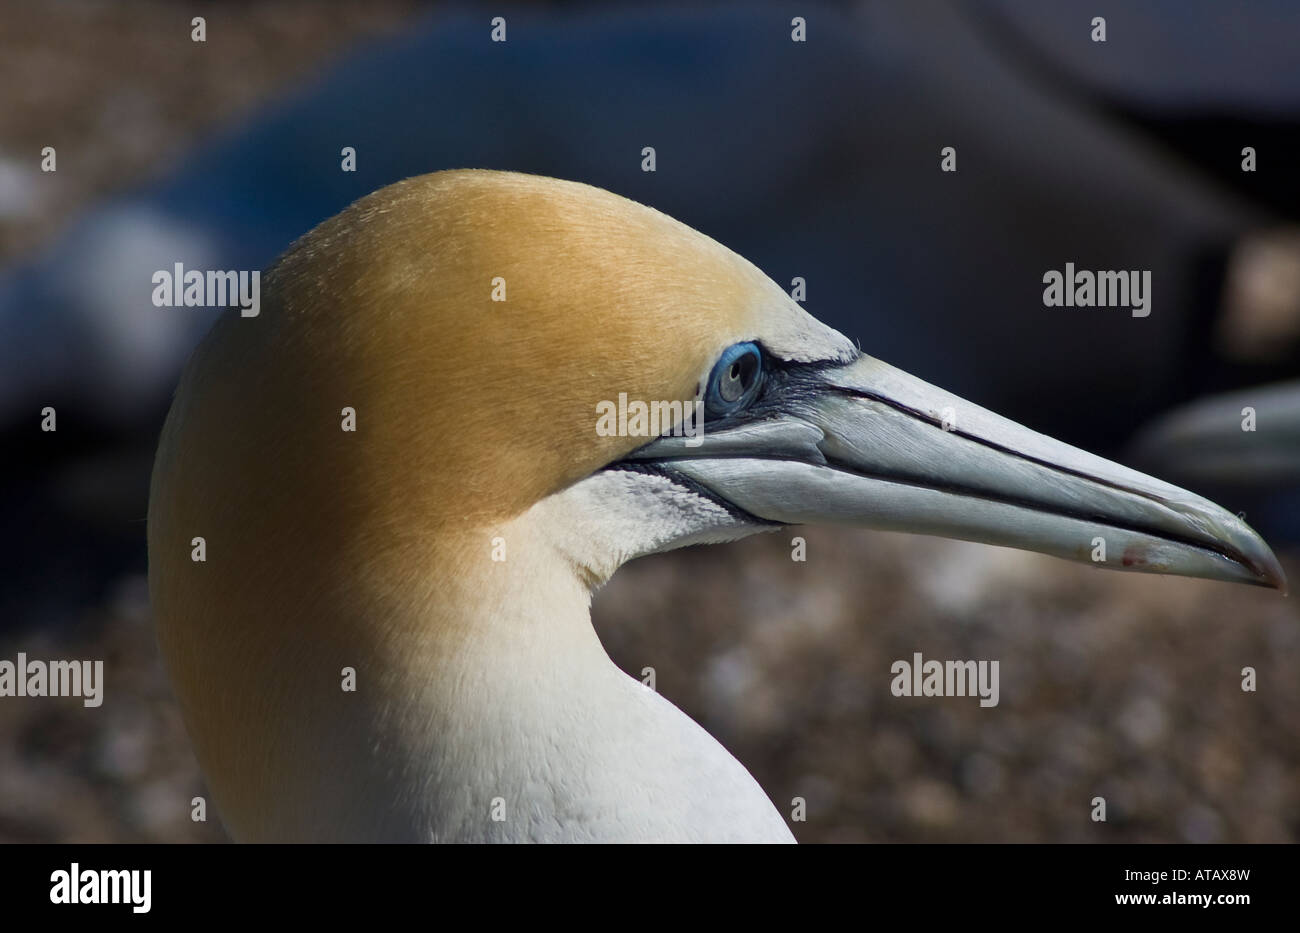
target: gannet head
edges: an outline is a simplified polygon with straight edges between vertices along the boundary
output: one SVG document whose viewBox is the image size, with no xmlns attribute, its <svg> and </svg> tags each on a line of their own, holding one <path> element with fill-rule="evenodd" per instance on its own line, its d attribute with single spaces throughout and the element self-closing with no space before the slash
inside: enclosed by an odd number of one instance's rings
<svg viewBox="0 0 1300 933">
<path fill-rule="evenodd" d="M 608 838 L 634 824 L 649 838 L 689 837 L 676 823 L 702 817 L 621 816 L 618 793 L 598 786 L 600 772 L 632 766 L 648 800 L 690 796 L 669 772 L 682 761 L 626 742 L 676 728 L 671 747 L 709 754 L 662 700 L 633 698 L 599 646 L 585 614 L 590 590 L 636 555 L 809 522 L 844 522 L 1022 547 L 1104 567 L 1282 586 L 1282 572 L 1266 544 L 1235 516 L 1194 495 L 1034 433 L 871 358 L 806 312 L 754 266 L 705 236 L 651 209 L 586 185 L 508 173 L 455 170 L 407 180 L 367 196 L 293 245 L 265 279 L 260 317 L 225 316 L 196 352 L 177 391 L 156 460 L 149 513 L 150 584 L 161 644 L 204 770 L 226 822 L 240 838 L 493 838 L 488 801 L 524 799 L 526 814 L 501 838 Z M 708 811 L 729 826 L 749 820 L 766 801 L 737 793 Z M 652 435 L 636 416 L 638 402 L 673 414 Z M 709 780 L 745 782 L 721 760 Z"/>
</svg>

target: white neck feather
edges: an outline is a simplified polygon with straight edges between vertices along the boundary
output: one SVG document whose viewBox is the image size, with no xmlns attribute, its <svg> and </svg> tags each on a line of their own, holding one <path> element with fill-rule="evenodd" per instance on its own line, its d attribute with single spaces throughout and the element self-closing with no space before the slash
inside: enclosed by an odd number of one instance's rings
<svg viewBox="0 0 1300 933">
<path fill-rule="evenodd" d="M 746 769 L 706 732 L 667 700 L 614 666 L 601 645 L 589 619 L 590 591 L 629 558 L 685 542 L 733 539 L 761 528 L 741 525 L 721 507 L 649 474 L 604 471 L 548 499 L 485 538 L 482 552 L 434 584 L 434 620 L 417 621 L 374 665 L 383 671 L 382 700 L 334 727 L 312 768 L 326 768 L 338 779 L 312 781 L 305 773 L 291 784 L 310 795 L 329 785 L 329 799 L 300 799 L 274 810 L 282 824 L 260 825 L 248 835 L 260 838 L 298 838 L 323 826 L 350 838 L 472 842 L 517 841 L 794 841 L 783 819 Z M 491 563 L 489 541 L 504 538 L 506 560 Z"/>
</svg>

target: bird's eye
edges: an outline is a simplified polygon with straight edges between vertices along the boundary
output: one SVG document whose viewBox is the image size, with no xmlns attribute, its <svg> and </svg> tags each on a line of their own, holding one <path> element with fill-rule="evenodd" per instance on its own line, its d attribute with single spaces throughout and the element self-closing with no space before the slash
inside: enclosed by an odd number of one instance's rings
<svg viewBox="0 0 1300 933">
<path fill-rule="evenodd" d="M 733 345 L 724 351 L 711 372 L 705 395 L 705 414 L 711 417 L 721 417 L 747 406 L 757 394 L 762 381 L 762 353 L 754 343 L 745 342 Z"/>
</svg>

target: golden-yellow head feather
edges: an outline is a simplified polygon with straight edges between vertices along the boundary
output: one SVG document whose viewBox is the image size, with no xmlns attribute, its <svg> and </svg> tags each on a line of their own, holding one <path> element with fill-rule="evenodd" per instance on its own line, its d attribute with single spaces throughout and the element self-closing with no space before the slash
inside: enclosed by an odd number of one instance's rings
<svg viewBox="0 0 1300 933">
<path fill-rule="evenodd" d="M 596 436 L 594 403 L 605 398 L 690 399 L 722 348 L 763 332 L 769 345 L 793 359 L 848 355 L 844 338 L 816 324 L 754 266 L 710 239 L 657 211 L 589 186 L 533 176 L 484 171 L 450 171 L 409 179 L 365 197 L 296 242 L 267 276 L 261 317 L 223 319 L 197 355 L 178 393 L 174 423 L 203 422 L 180 445 L 172 475 L 235 458 L 241 467 L 222 479 L 227 489 L 246 477 L 250 496 L 289 490 L 315 514 L 334 506 L 311 497 L 358 502 L 368 521 L 406 522 L 417 512 L 424 527 L 508 516 L 624 454 L 645 439 Z M 358 412 L 355 436 L 338 430 L 344 405 Z M 816 347 L 786 321 L 817 327 L 825 340 Z M 267 474 L 244 477 L 244 468 Z"/>
</svg>

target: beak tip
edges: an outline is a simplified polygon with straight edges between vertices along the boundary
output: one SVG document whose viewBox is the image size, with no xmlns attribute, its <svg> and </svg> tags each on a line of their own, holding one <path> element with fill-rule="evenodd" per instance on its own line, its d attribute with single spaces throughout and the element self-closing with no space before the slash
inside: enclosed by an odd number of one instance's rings
<svg viewBox="0 0 1300 933">
<path fill-rule="evenodd" d="M 1235 558 L 1243 567 L 1254 575 L 1254 582 L 1258 585 L 1274 589 L 1285 596 L 1288 592 L 1288 583 L 1285 571 L 1273 551 L 1260 535 L 1240 520 L 1237 520 L 1230 538 L 1237 547 Z"/>
<path fill-rule="evenodd" d="M 1285 575 L 1279 567 L 1276 573 L 1268 576 L 1269 584 L 1284 597 L 1289 596 L 1289 589 L 1288 582 Z"/>
<path fill-rule="evenodd" d="M 1276 590 L 1283 596 L 1287 596 L 1289 592 L 1287 577 L 1280 562 L 1268 547 L 1264 545 L 1260 553 L 1254 555 L 1251 568 L 1259 578 L 1259 584 Z"/>
</svg>

